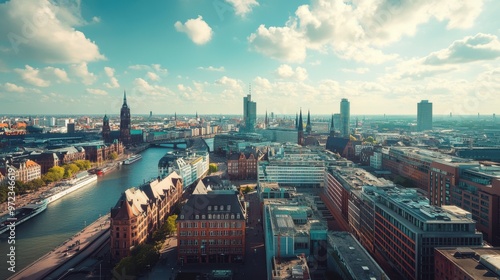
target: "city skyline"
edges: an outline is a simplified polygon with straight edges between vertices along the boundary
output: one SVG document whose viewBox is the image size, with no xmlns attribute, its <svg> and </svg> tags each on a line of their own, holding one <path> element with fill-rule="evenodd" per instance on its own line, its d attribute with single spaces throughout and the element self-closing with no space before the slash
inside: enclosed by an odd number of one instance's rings
<svg viewBox="0 0 500 280">
<path fill-rule="evenodd" d="M 251 84 L 253 101 L 259 104 L 257 113 L 260 117 L 267 111 L 280 115 L 294 115 L 301 107 L 310 109 L 312 115 L 329 115 L 339 112 L 338 105 L 342 98 L 349 99 L 351 115 L 416 115 L 416 104 L 422 100 L 433 102 L 433 115 L 492 115 L 500 104 L 494 97 L 500 89 L 500 69 L 497 64 L 500 53 L 500 20 L 494 13 L 500 9 L 500 3 L 491 0 L 436 3 L 429 1 L 394 2 L 382 0 L 375 3 L 329 0 L 293 1 L 226 0 L 204 1 L 159 1 L 114 4 L 100 1 L 81 1 L 12 0 L 0 2 L 0 112 L 4 114 L 119 114 L 124 89 L 133 115 L 153 113 L 160 115 L 181 114 L 229 114 L 242 115 L 241 102 Z"/>
</svg>

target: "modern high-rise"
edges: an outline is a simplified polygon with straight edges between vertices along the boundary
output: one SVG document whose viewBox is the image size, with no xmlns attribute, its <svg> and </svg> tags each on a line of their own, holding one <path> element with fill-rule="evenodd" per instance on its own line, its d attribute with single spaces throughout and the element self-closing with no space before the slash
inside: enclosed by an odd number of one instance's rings
<svg viewBox="0 0 500 280">
<path fill-rule="evenodd" d="M 127 104 L 126 96 L 126 92 L 124 92 L 124 96 L 123 103 L 120 114 L 120 139 L 123 143 L 125 145 L 130 144 L 131 138 L 130 134 L 131 124 L 131 120 L 130 109 Z"/>
<path fill-rule="evenodd" d="M 244 114 L 243 118 L 245 127 L 244 128 L 245 132 L 254 132 L 255 130 L 256 118 L 256 102 L 252 101 L 251 98 L 251 94 L 248 94 L 247 96 L 243 98 L 243 108 Z"/>
<path fill-rule="evenodd" d="M 421 102 L 417 104 L 417 130 L 419 131 L 432 130 L 432 103 L 431 103 L 427 100 L 422 100 Z"/>
<path fill-rule="evenodd" d="M 347 98 L 343 98 L 341 101 L 340 106 L 340 118 L 341 116 L 340 128 L 341 136 L 345 138 L 349 138 L 350 134 L 350 130 L 349 126 L 350 120 L 350 103 Z"/>
</svg>

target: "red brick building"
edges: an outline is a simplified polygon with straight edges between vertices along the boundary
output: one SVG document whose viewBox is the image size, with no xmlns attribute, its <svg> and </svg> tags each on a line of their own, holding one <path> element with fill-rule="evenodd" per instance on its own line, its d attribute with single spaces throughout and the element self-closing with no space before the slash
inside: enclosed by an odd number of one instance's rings
<svg viewBox="0 0 500 280">
<path fill-rule="evenodd" d="M 174 206 L 180 199 L 182 195 L 182 178 L 174 172 L 163 179 L 158 179 L 144 185 L 139 188 L 131 188 L 125 191 L 117 203 L 111 210 L 111 220 L 110 233 L 111 237 L 110 250 L 113 259 L 117 260 L 130 255 L 130 251 L 137 245 L 144 243 L 147 239 L 152 237 L 153 232 L 157 229 L 167 220 L 167 216 L 171 213 Z"/>
<path fill-rule="evenodd" d="M 205 194 L 193 194 L 183 207 L 177 223 L 178 233 L 178 261 L 182 263 L 236 263 L 244 261 L 245 245 L 245 218 L 244 203 L 237 194 L 224 191 L 216 191 Z"/>
<path fill-rule="evenodd" d="M 230 179 L 236 179 L 240 180 L 249 179 L 257 179 L 257 167 L 258 157 L 253 153 L 245 153 L 241 152 L 240 154 L 235 153 L 230 155 L 227 162 L 228 172 Z"/>
</svg>

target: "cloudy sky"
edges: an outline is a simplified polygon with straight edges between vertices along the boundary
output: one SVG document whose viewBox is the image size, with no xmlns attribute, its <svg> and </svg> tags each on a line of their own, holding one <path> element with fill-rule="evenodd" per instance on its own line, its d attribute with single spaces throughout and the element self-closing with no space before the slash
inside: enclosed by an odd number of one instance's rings
<svg viewBox="0 0 500 280">
<path fill-rule="evenodd" d="M 426 98 L 434 104 L 434 113 L 461 115 L 498 113 L 500 106 L 500 27 L 500 1 L 494 0 L 308 0 L 203 0 L 135 1 L 11 0 L 0 2 L 0 114 L 118 114 L 125 89 L 132 114 L 174 114 L 242 114 L 242 100 L 251 85 L 252 99 L 257 102 L 258 113 L 293 114 L 301 108 L 311 110 L 311 115 L 338 113 L 341 98 L 349 98 L 353 115 L 388 114 L 416 114 L 416 103 Z"/>
</svg>

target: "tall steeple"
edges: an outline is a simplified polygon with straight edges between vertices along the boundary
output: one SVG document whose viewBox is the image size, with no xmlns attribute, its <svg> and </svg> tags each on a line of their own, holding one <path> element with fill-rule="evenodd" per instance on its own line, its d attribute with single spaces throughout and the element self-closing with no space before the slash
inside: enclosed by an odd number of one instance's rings
<svg viewBox="0 0 500 280">
<path fill-rule="evenodd" d="M 308 109 L 308 114 L 306 128 L 306 132 L 309 136 L 311 134 L 312 128 L 310 120 L 310 112 Z"/>
<path fill-rule="evenodd" d="M 330 137 L 334 137 L 335 135 L 334 121 L 334 117 L 332 113 L 330 128 Z"/>
<path fill-rule="evenodd" d="M 300 111 L 298 125 L 298 144 L 302 146 L 304 145 L 304 136 L 303 125 L 302 112 L 300 108 Z"/>
<path fill-rule="evenodd" d="M 124 96 L 123 103 L 120 114 L 120 140 L 124 143 L 122 144 L 126 145 L 130 144 L 131 140 L 130 132 L 131 126 L 131 120 L 130 109 L 127 104 L 126 101 L 126 93 L 124 90 Z"/>
<path fill-rule="evenodd" d="M 103 117 L 102 135 L 102 136 L 104 143 L 109 143 L 111 142 L 110 135 L 110 130 L 109 119 L 105 113 L 104 119 Z"/>
</svg>

